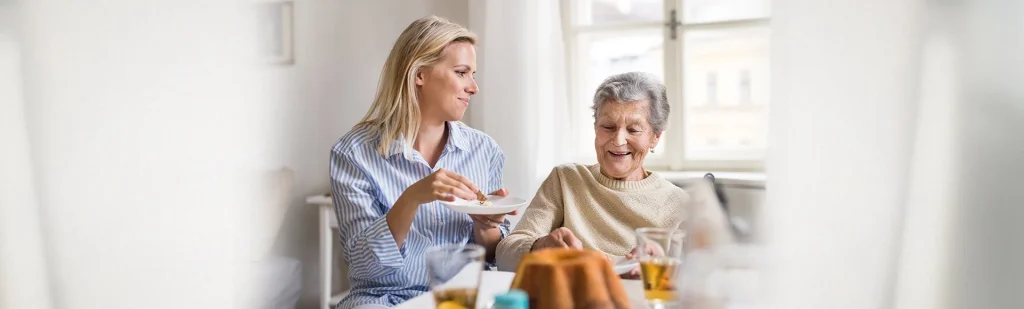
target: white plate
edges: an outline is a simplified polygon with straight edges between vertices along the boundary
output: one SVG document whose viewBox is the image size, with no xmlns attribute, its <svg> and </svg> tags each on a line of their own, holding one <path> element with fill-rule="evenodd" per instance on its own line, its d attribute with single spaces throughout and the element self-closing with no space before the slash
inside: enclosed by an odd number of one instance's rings
<svg viewBox="0 0 1024 309">
<path fill-rule="evenodd" d="M 473 200 L 469 201 L 458 198 L 453 202 L 441 201 L 441 204 L 454 211 L 468 214 L 491 215 L 508 213 L 521 208 L 527 204 L 527 201 L 521 198 L 508 196 L 504 197 L 493 195 L 488 195 L 487 198 L 491 205 L 487 206 L 480 205 L 479 201 Z"/>
<path fill-rule="evenodd" d="M 623 257 L 620 257 L 613 260 L 614 264 L 613 267 L 617 274 L 621 275 L 627 273 L 632 270 L 639 266 L 638 260 L 632 259 L 634 260 L 628 260 Z"/>
</svg>

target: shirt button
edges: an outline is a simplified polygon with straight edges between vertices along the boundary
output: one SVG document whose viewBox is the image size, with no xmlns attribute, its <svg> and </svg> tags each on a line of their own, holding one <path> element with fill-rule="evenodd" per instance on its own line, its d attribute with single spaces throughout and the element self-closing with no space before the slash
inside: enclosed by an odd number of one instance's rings
<svg viewBox="0 0 1024 309">
<path fill-rule="evenodd" d="M 444 225 L 444 221 L 440 221 L 440 224 L 443 225 Z"/>
</svg>

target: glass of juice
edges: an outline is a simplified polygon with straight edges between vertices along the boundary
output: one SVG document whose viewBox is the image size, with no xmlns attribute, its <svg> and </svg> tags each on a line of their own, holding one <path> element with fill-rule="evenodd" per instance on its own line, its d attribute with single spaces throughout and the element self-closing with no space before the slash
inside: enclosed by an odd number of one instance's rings
<svg viewBox="0 0 1024 309">
<path fill-rule="evenodd" d="M 670 308 L 675 307 L 680 303 L 677 279 L 683 266 L 686 235 L 685 230 L 669 228 L 637 228 L 636 232 L 637 240 L 637 252 L 636 257 L 639 261 L 645 298 L 650 308 Z"/>
<path fill-rule="evenodd" d="M 475 309 L 477 296 L 481 276 L 484 268 L 485 250 L 482 246 L 474 244 L 448 244 L 432 246 L 426 250 L 426 263 L 428 270 L 430 286 L 432 291 L 437 309 Z"/>
</svg>

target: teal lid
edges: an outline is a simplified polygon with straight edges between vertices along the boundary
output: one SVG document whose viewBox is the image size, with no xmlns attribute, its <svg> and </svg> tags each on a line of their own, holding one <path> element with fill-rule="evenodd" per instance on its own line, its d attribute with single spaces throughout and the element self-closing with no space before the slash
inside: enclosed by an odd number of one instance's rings
<svg viewBox="0 0 1024 309">
<path fill-rule="evenodd" d="M 496 296 L 493 308 L 496 309 L 528 309 L 528 297 L 526 293 L 519 289 L 512 289 L 506 293 Z"/>
</svg>

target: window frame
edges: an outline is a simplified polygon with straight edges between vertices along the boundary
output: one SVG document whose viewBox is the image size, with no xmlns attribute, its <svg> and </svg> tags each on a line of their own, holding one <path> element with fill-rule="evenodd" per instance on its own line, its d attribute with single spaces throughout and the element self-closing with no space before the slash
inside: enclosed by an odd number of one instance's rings
<svg viewBox="0 0 1024 309">
<path fill-rule="evenodd" d="M 715 171 L 764 172 L 764 160 L 686 160 L 685 155 L 685 103 L 683 95 L 685 66 L 684 61 L 685 43 L 683 38 L 686 31 L 701 30 L 715 30 L 754 27 L 768 27 L 771 17 L 751 18 L 707 22 L 683 23 L 684 9 L 683 2 L 688 0 L 664 0 L 664 15 L 662 21 L 629 22 L 613 24 L 591 25 L 577 25 L 577 19 L 591 11 L 587 5 L 588 1 L 574 0 L 562 0 L 560 4 L 565 45 L 565 55 L 568 68 L 569 102 L 571 111 L 569 120 L 573 129 L 573 140 L 578 140 L 585 136 L 584 128 L 593 126 L 593 117 L 581 117 L 576 108 L 578 103 L 587 99 L 579 97 L 585 80 L 579 74 L 585 57 L 577 57 L 580 53 L 579 38 L 583 35 L 588 35 L 661 28 L 663 35 L 663 71 L 667 94 L 671 109 L 669 126 L 659 143 L 664 145 L 664 153 L 657 157 L 647 157 L 644 167 L 654 170 L 687 171 Z M 597 162 L 594 152 L 577 151 L 572 155 L 576 162 Z M 719 80 L 717 88 L 721 89 L 722 85 Z M 675 37 L 670 27 L 675 27 Z"/>
</svg>

